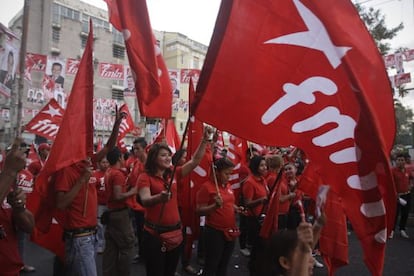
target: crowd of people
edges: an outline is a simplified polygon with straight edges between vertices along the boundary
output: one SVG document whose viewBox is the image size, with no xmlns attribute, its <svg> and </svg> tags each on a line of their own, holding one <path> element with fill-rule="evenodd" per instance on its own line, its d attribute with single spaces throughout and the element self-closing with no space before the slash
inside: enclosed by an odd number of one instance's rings
<svg viewBox="0 0 414 276">
<path fill-rule="evenodd" d="M 285 155 L 268 153 L 264 155 L 251 146 L 246 153 L 247 162 L 239 168 L 240 193 L 233 191 L 230 181 L 236 165 L 226 156 L 226 152 L 215 153 L 213 129 L 206 127 L 202 138 L 193 156 L 187 157 L 185 148 L 174 153 L 166 143 L 147 144 L 144 138 L 136 138 L 129 154 L 122 153 L 115 145 L 122 116 L 117 113 L 112 133 L 105 147 L 90 157 L 57 171 L 49 183 L 55 194 L 54 207 L 64 215 L 64 220 L 60 220 L 65 248 L 64 260 L 55 259 L 54 275 L 97 275 L 96 254 L 102 254 L 102 275 L 130 275 L 130 263 L 142 260 L 148 276 L 175 276 L 180 259 L 183 272 L 192 275 L 226 275 L 236 242 L 240 243 L 240 253 L 248 258 L 250 275 L 311 275 L 314 266 L 324 266 L 312 256 L 326 218 L 323 211 L 319 218 L 313 214 L 314 202 L 301 189 L 300 172 L 306 164 L 297 150 Z M 0 175 L 0 267 L 8 275 L 19 275 L 20 271 L 32 272 L 36 268 L 24 263 L 24 251 L 25 235 L 32 233 L 35 226 L 35 220 L 31 210 L 26 209 L 26 200 L 33 190 L 35 181 L 48 157 L 51 146 L 45 143 L 37 147 L 38 160 L 26 166 L 28 148 L 17 138 L 6 155 Z M 183 225 L 183 197 L 186 187 L 190 186 L 189 174 L 196 169 L 205 155 L 211 156 L 208 180 L 200 184 L 195 199 L 195 214 L 201 217 L 198 251 L 202 264 L 202 270 L 194 269 L 191 260 L 194 238 L 187 233 L 187 225 Z M 408 238 L 405 228 L 410 202 L 410 175 L 406 169 L 404 156 L 398 156 L 393 173 L 396 182 L 401 216 L 399 228 L 402 237 Z M 264 224 L 270 225 L 268 233 L 263 235 Z"/>
</svg>

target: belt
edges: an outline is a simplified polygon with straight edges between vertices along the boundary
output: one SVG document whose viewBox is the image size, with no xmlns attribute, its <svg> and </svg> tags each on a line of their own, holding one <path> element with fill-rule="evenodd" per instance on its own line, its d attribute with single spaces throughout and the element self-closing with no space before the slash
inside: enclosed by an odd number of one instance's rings
<svg viewBox="0 0 414 276">
<path fill-rule="evenodd" d="M 410 194 L 410 191 L 402 193 L 398 193 L 399 196 L 404 195 Z"/>
<path fill-rule="evenodd" d="M 64 233 L 65 237 L 71 238 L 76 237 L 82 237 L 92 235 L 96 233 L 96 227 L 93 227 L 89 228 L 80 228 L 68 230 L 65 230 Z"/>
<path fill-rule="evenodd" d="M 157 232 L 158 233 L 163 233 L 168 232 L 182 228 L 181 227 L 181 222 L 176 223 L 178 224 L 173 225 L 169 225 L 165 226 L 166 225 L 160 225 L 154 224 L 148 221 L 146 221 L 145 220 L 144 225 Z"/>
</svg>

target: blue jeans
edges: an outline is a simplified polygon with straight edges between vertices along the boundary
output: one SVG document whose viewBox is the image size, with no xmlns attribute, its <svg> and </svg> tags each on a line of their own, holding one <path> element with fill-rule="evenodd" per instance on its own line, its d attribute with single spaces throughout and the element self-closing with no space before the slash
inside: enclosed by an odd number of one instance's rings
<svg viewBox="0 0 414 276">
<path fill-rule="evenodd" d="M 96 262 L 95 257 L 95 251 L 96 239 L 95 235 L 91 235 L 87 236 L 68 238 L 65 239 L 65 276 L 97 276 Z"/>
<path fill-rule="evenodd" d="M 97 240 L 97 251 L 103 252 L 103 251 L 105 247 L 105 239 L 104 235 L 105 229 L 105 225 L 102 225 L 100 221 L 102 215 L 104 211 L 108 210 L 107 206 L 103 205 L 98 205 L 98 217 L 97 232 L 96 236 Z"/>
</svg>

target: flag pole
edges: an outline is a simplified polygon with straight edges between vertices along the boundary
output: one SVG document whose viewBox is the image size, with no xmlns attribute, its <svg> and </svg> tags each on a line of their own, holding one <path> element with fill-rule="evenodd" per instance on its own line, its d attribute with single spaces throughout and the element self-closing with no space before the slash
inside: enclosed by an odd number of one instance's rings
<svg viewBox="0 0 414 276">
<path fill-rule="evenodd" d="M 29 20 L 30 0 L 25 0 L 24 2 L 23 15 L 22 32 L 20 52 L 19 59 L 19 63 L 20 77 L 18 82 L 17 97 L 17 110 L 15 136 L 20 136 L 22 131 L 21 127 L 22 113 L 22 109 L 23 105 L 22 102 L 22 98 L 24 86 L 25 59 L 27 48 L 27 42 L 28 30 Z"/>
<path fill-rule="evenodd" d="M 184 147 L 185 138 L 187 135 L 188 130 L 191 116 L 189 116 L 186 123 L 185 129 L 183 134 L 182 139 L 180 146 L 179 151 L 182 151 Z M 169 183 L 167 187 L 167 192 L 170 193 L 172 185 L 174 179 L 175 171 L 176 173 L 177 164 L 174 164 Z M 160 214 L 159 217 L 159 223 L 161 220 L 164 212 L 165 206 L 165 202 L 162 203 Z"/>
</svg>

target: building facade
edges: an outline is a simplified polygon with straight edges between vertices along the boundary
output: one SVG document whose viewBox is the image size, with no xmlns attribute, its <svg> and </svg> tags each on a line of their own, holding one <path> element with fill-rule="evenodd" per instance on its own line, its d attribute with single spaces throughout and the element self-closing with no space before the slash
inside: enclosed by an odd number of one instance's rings
<svg viewBox="0 0 414 276">
<path fill-rule="evenodd" d="M 82 55 L 88 35 L 89 20 L 92 19 L 94 30 L 94 65 L 95 69 L 94 82 L 94 95 L 96 106 L 100 107 L 96 112 L 95 121 L 96 139 L 100 138 L 105 141 L 110 131 L 111 121 L 104 124 L 103 120 L 111 120 L 113 114 L 102 114 L 101 104 L 108 105 L 107 113 L 114 104 L 120 105 L 126 102 L 136 125 L 144 130 L 141 135 L 146 135 L 150 139 L 151 134 L 156 131 L 155 120 L 147 120 L 140 116 L 135 93 L 126 93 L 127 85 L 126 75 L 128 71 L 124 69 L 122 78 L 112 72 L 110 77 L 106 77 L 103 67 L 112 65 L 120 72 L 120 68 L 128 68 L 128 59 L 122 34 L 114 29 L 108 21 L 107 11 L 78 0 L 38 0 L 30 2 L 29 23 L 27 45 L 27 52 L 35 55 L 46 56 L 47 60 L 43 72 L 32 71 L 30 81 L 26 80 L 23 92 L 23 108 L 22 125 L 31 120 L 36 113 L 47 101 L 47 96 L 43 101 L 29 100 L 45 88 L 45 75 L 52 77 L 52 72 L 55 63 L 60 63 L 62 80 L 55 80 L 55 83 L 62 82 L 61 89 L 64 94 L 62 98 L 67 98 L 71 90 L 75 76 L 71 70 L 71 64 L 79 60 Z M 173 112 L 173 117 L 176 121 L 177 129 L 180 133 L 184 131 L 183 127 L 188 116 L 188 71 L 197 79 L 207 51 L 207 46 L 197 42 L 179 33 L 171 32 L 154 31 L 155 36 L 163 52 L 164 58 L 172 77 L 176 82 L 178 91 L 172 104 Z M 22 30 L 23 15 L 21 10 L 9 23 L 9 28 L 19 36 Z M 125 142 L 130 143 L 134 136 L 128 136 Z M 32 138 L 30 134 L 26 134 L 28 138 Z"/>
</svg>

